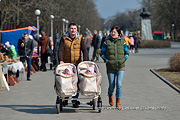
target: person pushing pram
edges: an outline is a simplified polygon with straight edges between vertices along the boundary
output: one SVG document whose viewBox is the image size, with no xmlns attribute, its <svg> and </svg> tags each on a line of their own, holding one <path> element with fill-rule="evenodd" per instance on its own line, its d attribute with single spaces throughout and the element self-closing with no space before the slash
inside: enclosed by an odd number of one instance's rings
<svg viewBox="0 0 180 120">
<path fill-rule="evenodd" d="M 63 35 L 60 41 L 60 44 L 58 52 L 58 56 L 60 63 L 60 64 L 65 63 L 70 63 L 75 65 L 76 67 L 82 60 L 82 53 L 83 55 L 83 60 L 86 61 L 87 59 L 87 50 L 83 40 L 82 39 L 82 35 L 78 35 L 77 32 L 77 24 L 73 23 L 70 23 L 68 27 L 68 30 L 64 36 Z M 74 104 L 77 103 L 77 100 L 74 100 L 72 101 L 73 105 L 74 108 L 78 108 L 79 106 L 79 104 Z M 72 98 L 78 98 L 79 94 L 78 93 Z M 57 98 L 58 100 L 58 97 Z"/>
</svg>

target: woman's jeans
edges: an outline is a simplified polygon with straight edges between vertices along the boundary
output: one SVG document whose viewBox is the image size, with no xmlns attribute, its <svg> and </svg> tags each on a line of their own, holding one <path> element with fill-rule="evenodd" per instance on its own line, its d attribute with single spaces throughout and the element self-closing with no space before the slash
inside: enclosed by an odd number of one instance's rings
<svg viewBox="0 0 180 120">
<path fill-rule="evenodd" d="M 28 69 L 27 74 L 27 78 L 30 78 L 31 64 L 31 58 L 25 57 L 20 57 L 20 61 L 23 63 L 24 63 L 26 59 L 27 63 L 27 67 Z"/>
<path fill-rule="evenodd" d="M 124 74 L 124 70 L 120 71 L 119 71 L 112 73 L 108 73 L 109 86 L 108 91 L 108 95 L 111 96 L 112 96 L 114 91 L 115 85 L 115 81 L 116 83 L 116 98 L 121 98 L 122 90 L 122 82 Z"/>
</svg>

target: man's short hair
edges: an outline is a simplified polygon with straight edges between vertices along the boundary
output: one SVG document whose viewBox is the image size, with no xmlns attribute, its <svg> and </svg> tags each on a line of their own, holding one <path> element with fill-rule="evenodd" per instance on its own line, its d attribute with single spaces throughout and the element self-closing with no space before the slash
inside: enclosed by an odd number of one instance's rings
<svg viewBox="0 0 180 120">
<path fill-rule="evenodd" d="M 72 22 L 72 23 L 69 24 L 68 28 L 70 28 L 72 26 L 76 26 L 77 28 L 77 24 Z"/>
<path fill-rule="evenodd" d="M 24 35 L 29 35 L 29 34 L 25 32 Z"/>
<path fill-rule="evenodd" d="M 0 43 L 0 47 L 4 47 L 3 43 Z"/>
<path fill-rule="evenodd" d="M 84 35 L 88 35 L 88 32 L 85 32 Z"/>
</svg>

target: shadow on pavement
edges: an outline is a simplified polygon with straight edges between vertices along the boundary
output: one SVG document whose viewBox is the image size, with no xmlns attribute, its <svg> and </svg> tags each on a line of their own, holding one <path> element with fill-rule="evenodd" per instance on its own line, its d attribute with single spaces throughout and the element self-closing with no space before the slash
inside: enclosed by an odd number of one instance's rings
<svg viewBox="0 0 180 120">
<path fill-rule="evenodd" d="M 28 113 L 33 114 L 56 114 L 56 110 L 55 105 L 0 105 L 0 109 L 2 107 L 8 108 L 12 108 L 10 109 L 20 112 Z"/>
<path fill-rule="evenodd" d="M 0 105 L 0 108 L 9 108 L 18 112 L 22 112 L 32 114 L 57 114 L 57 111 L 55 105 Z M 81 106 L 78 108 L 72 108 L 72 106 L 65 106 L 67 107 L 63 107 L 63 111 L 60 112 L 63 113 L 98 113 L 98 109 L 94 110 L 93 111 L 92 107 L 85 106 Z"/>
</svg>

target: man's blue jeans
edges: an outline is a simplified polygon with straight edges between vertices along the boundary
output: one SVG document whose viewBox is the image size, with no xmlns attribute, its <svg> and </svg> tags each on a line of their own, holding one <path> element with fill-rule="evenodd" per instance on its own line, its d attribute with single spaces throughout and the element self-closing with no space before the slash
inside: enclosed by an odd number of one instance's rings
<svg viewBox="0 0 180 120">
<path fill-rule="evenodd" d="M 74 96 L 71 97 L 73 98 L 78 98 L 79 97 L 79 93 L 78 93 Z M 72 100 L 72 103 L 76 103 L 77 100 Z"/>
<path fill-rule="evenodd" d="M 27 66 L 28 70 L 27 74 L 27 78 L 30 78 L 31 65 L 31 58 L 25 57 L 20 57 L 20 61 L 23 63 L 24 63 L 26 59 L 27 63 Z"/>
<path fill-rule="evenodd" d="M 108 91 L 108 95 L 111 96 L 112 96 L 114 91 L 115 85 L 115 81 L 116 83 L 116 98 L 121 98 L 122 90 L 122 82 L 124 74 L 124 71 L 119 71 L 112 73 L 108 73 L 109 86 Z"/>
</svg>

